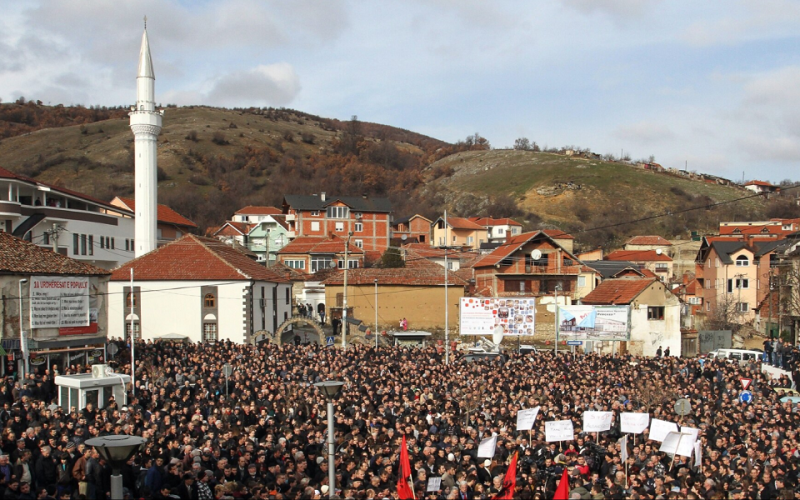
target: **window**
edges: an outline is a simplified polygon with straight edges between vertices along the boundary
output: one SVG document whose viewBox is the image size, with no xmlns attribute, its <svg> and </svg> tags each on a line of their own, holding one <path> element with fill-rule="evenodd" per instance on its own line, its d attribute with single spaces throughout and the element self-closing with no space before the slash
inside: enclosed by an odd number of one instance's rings
<svg viewBox="0 0 800 500">
<path fill-rule="evenodd" d="M 512 235 L 514 234 L 518 234 L 520 229 L 515 227 L 511 229 Z"/>
<path fill-rule="evenodd" d="M 203 342 L 208 343 L 215 343 L 218 339 L 217 324 L 215 323 L 203 323 Z"/>
<path fill-rule="evenodd" d="M 333 265 L 333 261 L 331 257 L 312 257 L 311 262 L 311 272 L 314 273 L 321 270 L 330 268 L 334 267 Z"/>
<path fill-rule="evenodd" d="M 472 245 L 473 241 L 473 237 L 472 236 L 468 236 L 467 239 L 467 245 Z"/>
<path fill-rule="evenodd" d="M 99 238 L 100 244 L 100 248 L 103 249 L 105 248 L 105 237 L 101 236 Z"/>
<path fill-rule="evenodd" d="M 702 304 L 702 298 L 700 297 L 688 297 L 688 303 L 694 305 L 698 305 Z"/>
<path fill-rule="evenodd" d="M 132 307 L 136 308 L 137 304 L 136 295 L 132 293 L 128 292 L 126 296 L 126 306 L 129 310 Z"/>
<path fill-rule="evenodd" d="M 741 303 L 737 303 L 737 307 L 736 308 L 737 312 L 741 313 L 745 313 L 749 312 L 749 303 L 743 302 L 739 302 Z"/>
<path fill-rule="evenodd" d="M 660 263 L 656 263 L 655 267 L 656 271 L 667 272 L 668 270 L 668 264 L 663 262 L 658 262 Z"/>
<path fill-rule="evenodd" d="M 294 269 L 299 269 L 304 270 L 305 268 L 305 260 L 285 260 L 284 263 L 287 267 Z"/>
<path fill-rule="evenodd" d="M 354 242 L 355 246 L 359 248 L 363 248 L 363 240 L 359 239 L 355 239 Z"/>
<path fill-rule="evenodd" d="M 110 240 L 110 247 L 112 250 L 115 249 L 115 238 L 111 237 Z M 132 239 L 131 241 L 133 241 Z"/>
<path fill-rule="evenodd" d="M 711 306 L 710 302 L 707 302 L 706 305 L 706 311 L 710 311 L 711 307 Z"/>
<path fill-rule="evenodd" d="M 357 232 L 362 232 L 363 230 L 363 224 L 359 222 L 360 223 L 355 223 L 355 226 L 354 231 Z"/>
<path fill-rule="evenodd" d="M 86 235 L 80 235 L 81 249 L 81 255 L 87 255 L 87 239 Z"/>
<path fill-rule="evenodd" d="M 720 262 L 719 258 L 714 259 L 716 260 L 715 267 L 719 268 L 720 266 Z"/>
<path fill-rule="evenodd" d="M 356 219 L 362 219 L 363 216 L 361 212 L 354 212 L 354 214 L 353 214 Z"/>
<path fill-rule="evenodd" d="M 521 292 L 525 292 L 526 290 L 525 281 L 520 281 L 519 284 L 519 291 Z"/>
<path fill-rule="evenodd" d="M 749 279 L 745 278 L 737 278 L 735 281 L 735 288 L 740 289 L 748 289 L 749 287 Z"/>
<path fill-rule="evenodd" d="M 577 282 L 577 286 L 580 287 L 585 287 L 586 285 L 586 276 L 578 276 Z"/>
<path fill-rule="evenodd" d="M 721 278 L 717 278 L 716 280 L 715 278 L 715 289 L 720 289 L 722 285 L 722 280 Z"/>
<path fill-rule="evenodd" d="M 287 287 L 285 289 L 285 303 L 288 305 L 290 302 L 290 289 L 291 288 Z"/>
<path fill-rule="evenodd" d="M 311 231 L 319 231 L 320 229 L 320 225 L 319 221 L 312 221 L 311 224 Z"/>
<path fill-rule="evenodd" d="M 125 250 L 128 251 L 129 251 L 129 241 L 127 238 L 125 241 Z"/>
<path fill-rule="evenodd" d="M 320 212 L 317 210 L 312 210 L 310 214 L 312 216 L 319 216 Z"/>
<path fill-rule="evenodd" d="M 741 255 L 736 258 L 736 266 L 739 267 L 744 267 L 749 266 L 749 260 L 746 256 L 742 255 Z"/>
<path fill-rule="evenodd" d="M 93 255 L 93 246 L 94 244 L 93 235 L 88 235 L 88 253 L 89 255 Z"/>
<path fill-rule="evenodd" d="M 648 312 L 648 320 L 664 320 L 664 306 L 648 306 L 647 310 Z"/>
<path fill-rule="evenodd" d="M 504 228 L 497 228 L 497 234 L 501 236 L 505 234 L 505 232 Z"/>
<path fill-rule="evenodd" d="M 203 306 L 206 308 L 214 308 L 216 303 L 214 294 L 209 293 L 204 296 L 203 302 Z"/>
<path fill-rule="evenodd" d="M 449 271 L 452 271 L 454 268 L 454 263 L 451 258 L 451 260 L 448 260 L 448 265 L 447 267 Z"/>
<path fill-rule="evenodd" d="M 458 238 L 454 235 L 453 237 L 452 235 L 452 242 L 455 243 L 456 243 L 457 239 Z"/>
<path fill-rule="evenodd" d="M 349 207 L 339 206 L 332 206 L 327 208 L 327 217 L 329 218 L 342 219 L 349 218 Z"/>
<path fill-rule="evenodd" d="M 344 231 L 344 223 L 342 222 L 336 222 L 335 225 L 335 231 L 340 232 Z"/>
<path fill-rule="evenodd" d="M 79 246 L 80 236 L 77 234 L 73 234 L 73 254 L 78 256 L 79 252 Z"/>
<path fill-rule="evenodd" d="M 354 269 L 359 267 L 359 261 L 357 260 L 348 260 L 348 268 L 350 269 Z"/>
<path fill-rule="evenodd" d="M 133 326 L 134 338 L 137 339 L 141 339 L 141 326 L 139 322 L 133 322 L 133 325 L 132 325 L 130 321 L 126 321 L 126 338 L 130 338 L 131 334 L 131 325 Z"/>
</svg>

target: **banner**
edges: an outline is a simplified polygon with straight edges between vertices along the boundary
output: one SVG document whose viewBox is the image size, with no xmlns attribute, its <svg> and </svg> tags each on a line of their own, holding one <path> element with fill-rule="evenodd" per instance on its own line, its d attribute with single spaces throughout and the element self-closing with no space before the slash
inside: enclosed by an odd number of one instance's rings
<svg viewBox="0 0 800 500">
<path fill-rule="evenodd" d="M 480 442 L 477 453 L 477 458 L 488 458 L 493 459 L 495 452 L 497 440 L 497 435 L 484 439 Z"/>
<path fill-rule="evenodd" d="M 540 407 L 535 407 L 535 408 L 523 410 L 519 410 L 517 413 L 517 430 L 531 430 L 537 415 L 539 414 Z"/>
<path fill-rule="evenodd" d="M 628 451 L 627 447 L 628 443 L 628 436 L 626 435 L 621 438 L 618 442 L 620 446 L 620 457 L 623 464 L 628 458 Z"/>
<path fill-rule="evenodd" d="M 561 340 L 611 341 L 625 341 L 629 339 L 629 306 L 607 306 L 571 305 L 559 307 L 559 317 L 558 335 Z"/>
<path fill-rule="evenodd" d="M 641 413 L 623 412 L 621 415 L 621 432 L 624 433 L 639 434 L 644 432 L 649 425 L 649 413 Z"/>
<path fill-rule="evenodd" d="M 534 335 L 535 298 L 485 298 L 463 297 L 460 303 L 460 335 L 494 335 L 496 326 L 502 328 L 504 335 L 516 336 L 525 335 Z"/>
<path fill-rule="evenodd" d="M 676 432 L 669 432 L 664 438 L 660 447 L 659 451 L 674 455 L 678 455 L 686 457 L 691 457 L 695 447 L 693 435 Z"/>
<path fill-rule="evenodd" d="M 32 277 L 30 285 L 30 306 L 31 328 L 85 327 L 90 325 L 89 302 L 89 278 L 63 277 Z"/>
<path fill-rule="evenodd" d="M 571 420 L 563 420 L 559 421 L 551 421 L 545 422 L 545 426 L 546 442 L 570 441 L 574 439 L 574 435 L 573 424 Z"/>
<path fill-rule="evenodd" d="M 583 432 L 601 432 L 610 430 L 612 421 L 612 412 L 590 411 L 586 411 L 583 415 Z"/>
<path fill-rule="evenodd" d="M 670 432 L 679 433 L 677 424 L 653 418 L 650 427 L 649 439 L 662 442 Z"/>
</svg>

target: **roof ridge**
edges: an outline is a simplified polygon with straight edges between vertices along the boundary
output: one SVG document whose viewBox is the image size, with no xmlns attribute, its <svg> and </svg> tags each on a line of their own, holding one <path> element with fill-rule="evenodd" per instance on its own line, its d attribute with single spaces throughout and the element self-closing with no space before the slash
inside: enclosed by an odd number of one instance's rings
<svg viewBox="0 0 800 500">
<path fill-rule="evenodd" d="M 241 275 L 248 279 L 254 279 L 253 277 L 247 274 L 242 270 L 232 264 L 225 259 L 202 241 L 198 239 L 195 235 L 189 234 L 188 236 L 219 260 L 223 262 L 225 265 L 239 273 Z M 231 250 L 236 251 L 235 249 L 231 248 Z M 225 244 L 220 242 L 220 244 Z"/>
</svg>

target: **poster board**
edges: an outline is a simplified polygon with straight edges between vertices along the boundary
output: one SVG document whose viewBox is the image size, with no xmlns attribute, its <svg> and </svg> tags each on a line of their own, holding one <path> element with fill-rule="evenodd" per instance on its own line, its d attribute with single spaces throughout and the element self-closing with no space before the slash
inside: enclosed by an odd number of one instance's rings
<svg viewBox="0 0 800 500">
<path fill-rule="evenodd" d="M 601 432 L 610 430 L 612 421 L 612 413 L 603 411 L 585 411 L 583 414 L 583 432 Z"/>
<path fill-rule="evenodd" d="M 89 277 L 62 277 L 35 276 L 30 279 L 30 320 L 32 329 L 48 328 L 86 327 L 90 325 L 89 288 Z"/>
<path fill-rule="evenodd" d="M 630 334 L 630 306 L 568 305 L 569 306 L 559 306 L 559 319 L 558 335 L 559 339 L 566 340 L 601 341 L 628 341 Z"/>
<path fill-rule="evenodd" d="M 535 408 L 523 410 L 519 410 L 517 413 L 517 430 L 532 430 L 534 422 L 539 412 L 540 407 L 535 407 Z"/>
<path fill-rule="evenodd" d="M 665 439 L 670 432 L 679 433 L 677 425 L 678 424 L 653 418 L 651 422 L 650 427 L 649 439 L 661 442 Z"/>
<path fill-rule="evenodd" d="M 463 297 L 460 301 L 460 335 L 494 335 L 496 326 L 502 328 L 504 335 L 509 336 L 534 335 L 535 329 L 535 307 L 536 301 L 534 297 L 502 298 Z"/>
<path fill-rule="evenodd" d="M 558 421 L 551 421 L 545 422 L 545 432 L 546 442 L 551 442 L 570 441 L 574 439 L 573 421 L 569 420 L 562 420 Z"/>
<path fill-rule="evenodd" d="M 648 428 L 650 419 L 649 418 L 649 413 L 644 413 L 622 412 L 620 418 L 621 428 L 621 432 L 625 434 L 641 434 Z"/>
</svg>

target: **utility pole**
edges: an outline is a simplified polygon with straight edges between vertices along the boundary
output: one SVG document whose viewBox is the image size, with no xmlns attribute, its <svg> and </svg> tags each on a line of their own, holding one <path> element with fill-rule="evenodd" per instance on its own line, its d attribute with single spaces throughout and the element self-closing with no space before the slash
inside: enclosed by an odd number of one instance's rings
<svg viewBox="0 0 800 500">
<path fill-rule="evenodd" d="M 270 234 L 271 230 L 268 228 L 266 228 L 266 267 L 271 267 L 270 264 L 270 254 L 269 250 L 270 246 Z"/>
<path fill-rule="evenodd" d="M 58 235 L 60 228 L 57 223 L 53 223 L 53 228 L 51 234 L 52 243 L 53 251 L 58 254 Z"/>
<path fill-rule="evenodd" d="M 449 244 L 447 230 L 448 226 L 447 219 L 447 212 L 445 209 L 444 214 L 445 247 L 444 245 L 445 258 L 444 261 L 444 280 L 445 302 L 445 365 L 449 365 L 449 311 L 448 288 L 448 264 L 447 253 Z"/>
<path fill-rule="evenodd" d="M 349 263 L 348 260 L 349 245 L 353 232 L 349 231 L 345 247 L 344 272 L 344 280 L 343 284 L 344 292 L 343 296 L 342 331 L 342 349 L 346 348 L 347 319 L 347 283 Z"/>
<path fill-rule="evenodd" d="M 378 278 L 374 279 L 375 291 L 375 333 L 374 331 L 375 337 L 375 348 L 378 349 Z"/>
</svg>

